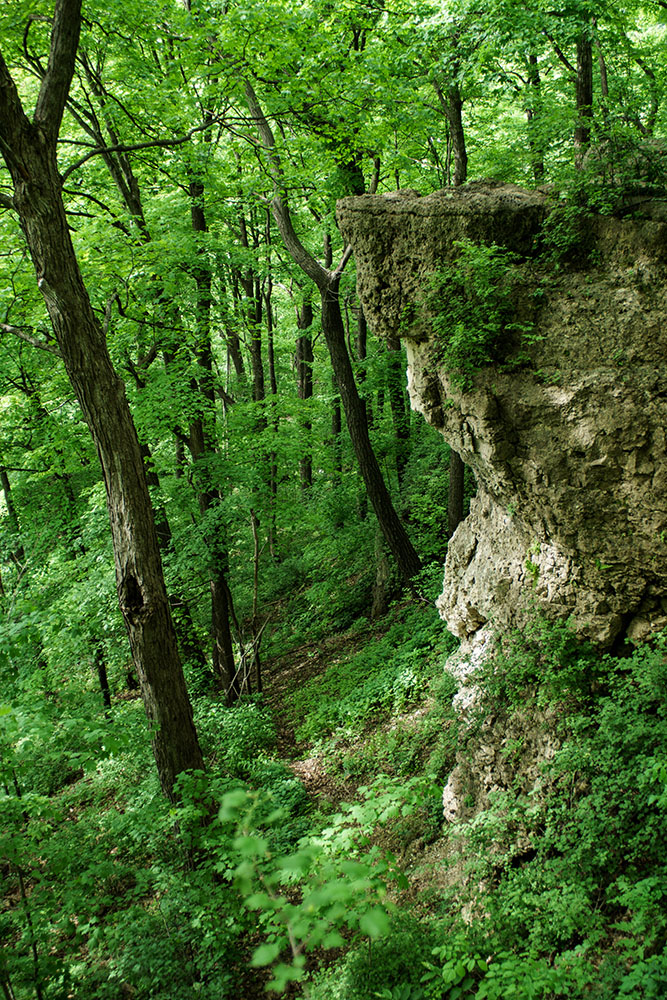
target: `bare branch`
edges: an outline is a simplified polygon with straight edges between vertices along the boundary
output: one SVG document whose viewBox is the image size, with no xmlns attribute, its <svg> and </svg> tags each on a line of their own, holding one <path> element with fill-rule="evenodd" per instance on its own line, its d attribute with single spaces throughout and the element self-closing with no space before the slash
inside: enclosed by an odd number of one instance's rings
<svg viewBox="0 0 667 1000">
<path fill-rule="evenodd" d="M 30 333 L 27 328 L 18 327 L 5 323 L 0 323 L 0 329 L 2 332 L 9 333 L 37 348 L 60 358 L 62 356 L 58 347 L 47 340 L 41 340 Z"/>
<path fill-rule="evenodd" d="M 347 245 L 344 250 L 341 260 L 335 269 L 331 274 L 332 278 L 336 280 L 340 277 L 344 269 L 352 255 L 353 251 L 351 245 Z"/>
<path fill-rule="evenodd" d="M 575 77 L 577 76 L 577 70 L 565 55 L 555 40 L 550 33 L 545 31 L 544 33 L 551 44 L 558 58 Z"/>
<path fill-rule="evenodd" d="M 209 128 L 215 123 L 208 122 L 194 127 L 182 136 L 174 139 L 160 139 L 131 144 L 120 144 L 109 146 L 96 147 L 69 167 L 62 175 L 63 182 L 75 171 L 95 155 L 103 155 L 117 152 L 124 153 L 137 151 L 149 148 L 170 148 L 181 145 L 189 141 L 194 134 Z"/>
</svg>

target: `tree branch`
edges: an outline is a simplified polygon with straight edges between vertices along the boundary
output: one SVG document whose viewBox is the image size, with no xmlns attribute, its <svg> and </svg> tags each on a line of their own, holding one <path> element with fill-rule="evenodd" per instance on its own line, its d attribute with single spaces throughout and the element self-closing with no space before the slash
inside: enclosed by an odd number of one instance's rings
<svg viewBox="0 0 667 1000">
<path fill-rule="evenodd" d="M 34 116 L 34 123 L 41 128 L 49 141 L 55 145 L 59 131 L 74 71 L 80 32 L 82 0 L 56 0 L 50 49 L 46 72 L 41 85 Z"/>
<path fill-rule="evenodd" d="M 22 106 L 18 91 L 1 52 L 0 53 L 0 149 L 4 158 L 9 166 L 14 166 L 23 177 L 28 177 L 24 166 L 17 161 L 13 149 L 16 140 L 21 130 L 29 125 Z"/>
<path fill-rule="evenodd" d="M 61 353 L 58 347 L 47 341 L 43 341 L 32 335 L 24 328 L 18 327 L 5 323 L 0 323 L 0 330 L 6 333 L 10 333 L 33 346 L 39 349 L 47 352 L 57 357 L 62 357 Z"/>
<path fill-rule="evenodd" d="M 120 144 L 109 146 L 99 146 L 92 149 L 83 157 L 68 167 L 62 175 L 63 183 L 76 170 L 94 156 L 118 152 L 123 153 L 158 147 L 163 148 L 169 148 L 186 143 L 194 134 L 211 127 L 211 121 L 194 127 L 182 136 L 174 139 L 160 139 L 131 144 Z"/>
<path fill-rule="evenodd" d="M 577 70 L 565 55 L 555 40 L 549 32 L 545 31 L 544 33 L 551 44 L 558 58 L 575 77 L 577 76 Z"/>
<path fill-rule="evenodd" d="M 331 282 L 331 272 L 322 266 L 304 246 L 294 229 L 287 199 L 283 169 L 279 154 L 275 147 L 275 139 L 271 128 L 266 118 L 250 81 L 246 80 L 245 85 L 246 103 L 267 156 L 269 171 L 274 187 L 273 198 L 271 204 L 272 212 L 286 246 L 295 263 L 313 280 L 320 290 L 324 290 Z"/>
</svg>

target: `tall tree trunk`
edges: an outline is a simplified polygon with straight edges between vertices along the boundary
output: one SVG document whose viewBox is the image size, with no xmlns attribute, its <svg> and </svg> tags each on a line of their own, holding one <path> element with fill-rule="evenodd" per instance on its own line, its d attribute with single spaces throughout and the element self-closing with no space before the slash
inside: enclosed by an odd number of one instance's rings
<svg viewBox="0 0 667 1000">
<path fill-rule="evenodd" d="M 332 384 L 333 394 L 331 408 L 331 437 L 332 459 L 333 470 L 332 479 L 335 485 L 339 486 L 342 480 L 342 422 L 341 401 L 336 380 L 335 374 L 332 373 Z"/>
<path fill-rule="evenodd" d="M 108 713 L 111 707 L 111 694 L 108 680 L 104 650 L 100 643 L 95 647 L 94 656 L 95 668 L 102 697 L 105 710 Z"/>
<path fill-rule="evenodd" d="M 454 173 L 453 186 L 459 186 L 465 183 L 467 178 L 467 165 L 468 159 L 462 115 L 463 101 L 458 83 L 454 82 L 450 83 L 444 92 L 438 80 L 434 79 L 433 84 L 435 91 L 448 123 L 452 154 L 454 161 Z M 459 68 L 457 63 L 452 70 L 454 74 Z"/>
<path fill-rule="evenodd" d="M 198 245 L 192 270 L 196 287 L 196 300 L 197 358 L 200 369 L 199 383 L 195 381 L 193 388 L 203 396 L 208 406 L 213 406 L 214 394 L 209 324 L 212 303 L 211 276 L 203 246 Z M 103 159 L 123 201 L 139 232 L 139 240 L 146 245 L 153 240 L 144 214 L 139 184 L 126 153 L 109 151 L 103 154 Z M 206 668 L 206 661 L 195 631 L 191 613 L 185 598 L 169 594 L 169 600 L 181 649 L 187 660 L 202 671 Z M 112 147 L 120 146 L 120 139 L 106 112 L 107 96 L 98 70 L 92 66 L 86 55 L 82 54 L 80 59 L 92 92 L 97 99 Z M 203 205 L 204 185 L 196 176 L 190 176 L 189 191 L 192 229 L 197 234 L 205 233 L 207 229 Z M 163 508 L 156 511 L 156 526 L 160 548 L 163 553 L 171 547 L 172 539 L 170 527 Z M 104 147 L 105 141 L 95 118 L 82 120 L 77 113 L 77 118 L 99 147 Z M 148 486 L 159 486 L 147 446 L 142 446 L 142 456 L 147 460 L 145 469 Z M 176 438 L 176 476 L 180 477 L 186 464 L 182 441 Z M 231 641 L 218 641 L 212 624 L 214 648 L 231 648 Z M 167 305 L 161 283 L 154 297 L 156 302 Z M 166 367 L 174 359 L 166 345 L 163 352 Z M 218 622 L 221 616 L 212 609 L 212 623 Z M 227 668 L 233 677 L 234 667 L 233 661 Z"/>
<path fill-rule="evenodd" d="M 310 400 L 313 395 L 313 363 L 314 359 L 312 339 L 310 331 L 313 323 L 312 301 L 308 297 L 297 313 L 297 328 L 303 332 L 297 339 L 296 352 L 297 386 L 299 399 L 305 401 Z M 312 485 L 312 461 L 311 442 L 312 420 L 307 416 L 300 419 L 300 425 L 303 431 L 304 441 L 304 449 L 299 461 L 299 472 L 302 491 L 308 490 Z"/>
<path fill-rule="evenodd" d="M 56 155 L 58 133 L 73 73 L 80 28 L 81 0 L 56 0 L 48 67 L 41 85 L 33 122 L 27 119 L 4 59 L 0 57 L 0 147 L 14 185 L 13 201 L 20 218 L 40 287 L 71 385 L 94 440 L 103 470 L 114 550 L 118 597 L 140 683 L 145 709 L 152 732 L 153 749 L 163 793 L 173 799 L 175 777 L 184 770 L 203 767 L 165 588 L 153 515 L 137 436 L 123 385 L 112 366 L 104 336 L 83 283 L 71 239 L 61 195 L 61 184 Z"/>
<path fill-rule="evenodd" d="M 527 79 L 528 93 L 526 112 L 528 127 L 528 137 L 533 173 L 536 183 L 541 182 L 544 178 L 545 170 L 543 152 L 543 141 L 539 135 L 540 115 L 538 110 L 541 96 L 541 79 L 537 56 L 531 52 L 528 57 L 528 75 Z M 534 127 L 537 121 L 538 130 Z"/>
<path fill-rule="evenodd" d="M 213 644 L 212 657 L 214 674 L 225 691 L 228 703 L 234 703 L 240 695 L 235 664 L 230 620 L 231 614 L 228 574 L 228 556 L 223 533 L 220 524 L 210 523 L 220 497 L 211 480 L 209 460 L 216 453 L 215 432 L 215 392 L 210 332 L 210 318 L 212 302 L 212 276 L 203 245 L 197 246 L 197 258 L 193 268 L 197 293 L 196 311 L 197 355 L 197 374 L 195 386 L 202 400 L 204 413 L 191 421 L 189 429 L 189 446 L 193 461 L 198 504 L 203 521 L 206 525 L 206 540 L 209 558 L 209 585 L 211 597 L 211 631 Z M 208 232 L 203 202 L 204 185 L 197 177 L 190 180 L 191 218 L 193 232 L 200 235 Z"/>
<path fill-rule="evenodd" d="M 345 330 L 340 306 L 339 286 L 342 270 L 352 251 L 347 250 L 339 267 L 333 272 L 317 262 L 300 240 L 294 229 L 287 198 L 281 161 L 275 147 L 275 138 L 250 82 L 246 80 L 245 93 L 247 103 L 267 156 L 274 185 L 273 214 L 286 247 L 295 262 L 317 286 L 321 297 L 322 325 L 355 454 L 369 498 L 389 548 L 404 579 L 409 580 L 421 569 L 420 560 L 395 510 L 370 441 L 366 411 L 358 392 L 346 343 Z"/>
<path fill-rule="evenodd" d="M 181 652 L 183 659 L 201 673 L 206 672 L 207 666 L 205 654 L 197 635 L 190 607 L 185 597 L 169 592 L 168 597 Z M 173 535 L 164 507 L 161 503 L 153 506 L 159 547 L 163 556 L 173 551 Z M 159 490 L 160 484 L 148 445 L 142 444 L 141 449 L 146 478 L 149 489 Z"/>
<path fill-rule="evenodd" d="M 270 397 L 269 411 L 274 440 L 277 440 L 279 422 L 277 409 L 278 391 L 275 359 L 273 302 L 272 297 L 273 284 L 269 273 L 264 294 L 264 313 L 266 322 L 267 338 L 267 355 L 269 375 Z M 269 551 L 272 558 L 277 558 L 277 518 L 278 496 L 278 473 L 277 454 L 273 446 L 268 456 L 269 470 L 270 523 L 269 528 Z M 267 241 L 270 235 L 269 220 L 267 216 Z"/>
<path fill-rule="evenodd" d="M 590 142 L 593 113 L 593 66 L 592 43 L 589 32 L 583 31 L 577 41 L 577 60 L 576 101 L 577 121 L 574 134 L 575 151 L 578 165 L 582 165 L 584 156 Z"/>
</svg>

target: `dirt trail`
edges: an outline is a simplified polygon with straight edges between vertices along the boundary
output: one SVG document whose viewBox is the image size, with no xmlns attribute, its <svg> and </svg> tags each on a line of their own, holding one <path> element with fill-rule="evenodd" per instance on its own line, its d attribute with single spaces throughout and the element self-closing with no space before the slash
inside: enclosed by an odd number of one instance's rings
<svg viewBox="0 0 667 1000">
<path fill-rule="evenodd" d="M 368 641 L 367 635 L 356 633 L 353 638 L 346 634 L 335 635 L 299 647 L 282 656 L 267 662 L 264 667 L 265 696 L 272 709 L 277 731 L 277 749 L 280 757 L 286 765 L 303 784 L 308 792 L 315 800 L 322 799 L 335 804 L 355 796 L 355 785 L 336 779 L 326 772 L 325 760 L 315 754 L 308 754 L 308 743 L 297 741 L 292 713 L 288 709 L 291 694 L 297 687 L 301 687 L 316 677 L 321 676 L 345 654 L 354 652 L 356 647 Z"/>
</svg>

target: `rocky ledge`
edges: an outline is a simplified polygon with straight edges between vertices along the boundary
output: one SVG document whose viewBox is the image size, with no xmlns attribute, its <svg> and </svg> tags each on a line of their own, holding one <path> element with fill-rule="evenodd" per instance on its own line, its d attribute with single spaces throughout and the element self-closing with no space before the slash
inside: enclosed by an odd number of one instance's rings
<svg viewBox="0 0 667 1000">
<path fill-rule="evenodd" d="M 482 628 L 520 625 L 535 608 L 553 617 L 571 617 L 578 632 L 607 648 L 627 638 L 638 642 L 667 624 L 667 223 L 648 218 L 591 217 L 586 222 L 586 250 L 579 265 L 546 266 L 537 259 L 538 233 L 554 206 L 548 195 L 511 186 L 481 183 L 419 197 L 415 192 L 343 199 L 338 206 L 339 227 L 354 249 L 360 298 L 372 329 L 381 336 L 403 337 L 407 346 L 410 401 L 474 470 L 479 488 L 468 516 L 450 541 L 439 608 L 451 631 L 469 640 Z M 456 386 L 439 361 L 431 321 L 430 276 L 455 256 L 455 242 L 464 238 L 510 248 L 523 256 L 514 293 L 518 317 L 529 314 L 535 335 L 526 362 L 513 370 L 499 364 L 480 369 L 468 391 Z"/>
</svg>

